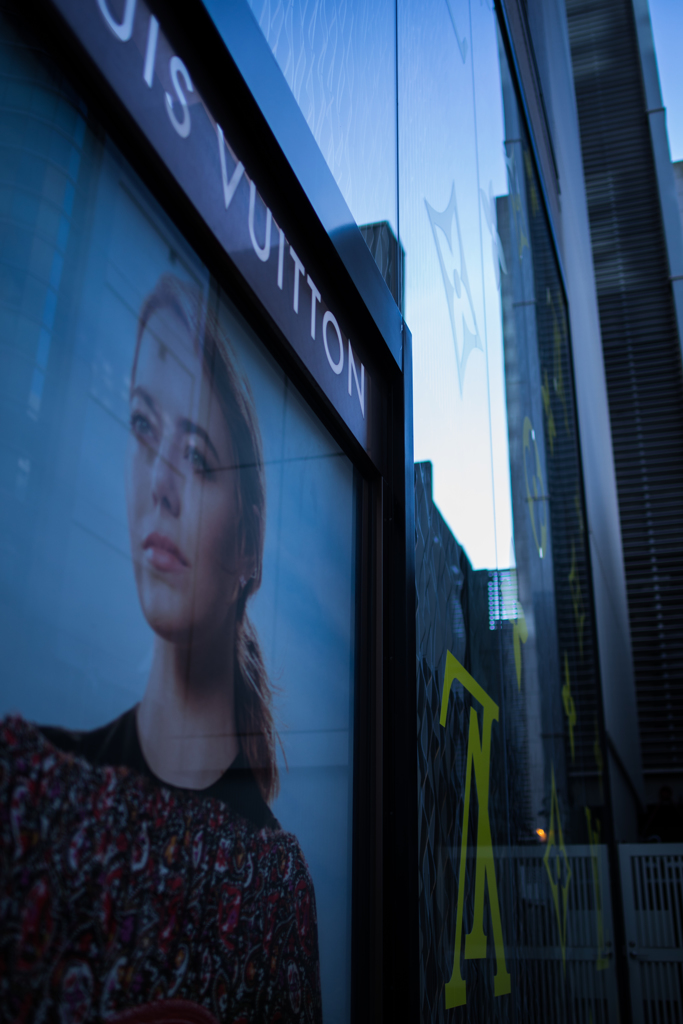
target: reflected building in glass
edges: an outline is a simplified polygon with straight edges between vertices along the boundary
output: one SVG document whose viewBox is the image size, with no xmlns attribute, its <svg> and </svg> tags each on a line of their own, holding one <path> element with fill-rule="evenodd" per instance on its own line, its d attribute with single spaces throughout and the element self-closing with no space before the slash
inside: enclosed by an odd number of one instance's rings
<svg viewBox="0 0 683 1024">
<path fill-rule="evenodd" d="M 633 552 L 624 512 L 624 421 L 615 418 L 616 360 L 605 347 L 605 281 L 596 230 L 595 166 L 586 157 L 591 105 L 580 72 L 589 3 L 499 0 L 242 0 L 160 4 L 133 0 L 55 0 L 41 28 L 13 1 L 0 12 L 2 419 L 2 629 L 5 672 L 0 694 L 0 999 L 8 1019 L 122 1020 L 268 1021 L 583 1022 L 678 1020 L 683 1009 L 680 969 L 681 847 L 675 824 L 656 849 L 637 845 L 648 831 L 644 774 L 655 763 L 677 786 L 676 765 L 640 746 L 645 710 L 633 600 Z M 623 1 L 629 17 L 647 21 L 646 0 Z M 672 708 L 681 687 L 666 681 Z"/>
</svg>

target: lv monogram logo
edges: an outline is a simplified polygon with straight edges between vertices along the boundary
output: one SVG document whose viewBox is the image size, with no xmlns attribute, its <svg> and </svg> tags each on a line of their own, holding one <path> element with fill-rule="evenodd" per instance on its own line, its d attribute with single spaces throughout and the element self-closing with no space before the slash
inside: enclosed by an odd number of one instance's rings
<svg viewBox="0 0 683 1024">
<path fill-rule="evenodd" d="M 477 711 L 471 707 L 466 766 L 466 774 L 456 920 L 454 959 L 452 975 L 445 988 L 445 1001 L 446 1009 L 464 1005 L 466 1001 L 466 983 L 461 972 L 461 959 L 469 814 L 473 775 L 476 782 L 478 809 L 473 924 L 465 939 L 464 960 L 485 959 L 487 950 L 487 936 L 484 930 L 484 896 L 487 888 L 496 958 L 496 972 L 494 978 L 494 996 L 508 995 L 511 990 L 511 979 L 506 967 L 502 925 L 496 880 L 489 812 L 489 791 L 492 723 L 499 720 L 499 707 L 456 659 L 448 651 L 442 694 L 440 721 L 442 728 L 446 723 L 449 696 L 454 678 L 458 680 L 484 710 L 481 732 Z"/>
</svg>

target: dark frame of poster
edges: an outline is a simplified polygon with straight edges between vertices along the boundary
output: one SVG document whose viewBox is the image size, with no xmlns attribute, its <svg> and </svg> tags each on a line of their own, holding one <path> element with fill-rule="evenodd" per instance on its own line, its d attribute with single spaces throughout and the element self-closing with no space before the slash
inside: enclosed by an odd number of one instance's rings
<svg viewBox="0 0 683 1024">
<path fill-rule="evenodd" d="M 147 5 L 191 70 L 194 83 L 257 182 L 259 192 L 290 238 L 315 255 L 316 284 L 364 342 L 364 352 L 380 398 L 381 444 L 369 455 L 325 394 L 272 315 L 251 288 L 93 60 L 53 5 L 29 0 L 37 33 L 112 139 L 297 388 L 361 475 L 358 547 L 357 664 L 355 701 L 351 1019 L 358 1022 L 417 1016 L 419 1004 L 415 646 L 415 554 L 411 336 L 245 1 L 231 0 L 236 42 L 230 54 L 200 0 L 149 0 Z"/>
</svg>

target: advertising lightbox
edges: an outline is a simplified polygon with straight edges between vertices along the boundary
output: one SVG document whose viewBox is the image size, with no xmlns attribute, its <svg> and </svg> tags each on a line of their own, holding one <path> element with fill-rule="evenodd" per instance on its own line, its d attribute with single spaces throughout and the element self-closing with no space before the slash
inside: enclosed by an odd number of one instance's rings
<svg viewBox="0 0 683 1024">
<path fill-rule="evenodd" d="M 3 94 L 0 170 L 3 188 L 0 413 L 3 426 L 0 737 L 0 1020 L 350 1021 L 354 709 L 357 656 L 358 473 L 253 328 L 186 241 L 15 11 L 0 18 Z M 350 425 L 364 444 L 372 381 L 335 315 L 301 274 L 301 315 L 307 295 L 306 332 L 340 402 L 351 402 Z M 244 235 L 260 268 L 266 242 L 276 295 L 285 239 L 244 175 Z M 106 3 L 89 3 L 115 45 L 121 45 L 105 19 Z M 298 267 L 287 249 L 286 279 L 293 296 Z M 219 149 L 216 141 L 217 188 L 222 196 Z"/>
</svg>

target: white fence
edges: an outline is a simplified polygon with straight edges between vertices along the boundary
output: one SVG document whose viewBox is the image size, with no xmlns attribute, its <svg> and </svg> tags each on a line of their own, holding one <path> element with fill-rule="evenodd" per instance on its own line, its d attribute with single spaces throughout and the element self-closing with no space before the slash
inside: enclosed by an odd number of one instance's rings
<svg viewBox="0 0 683 1024">
<path fill-rule="evenodd" d="M 618 1024 L 619 1018 L 608 857 L 606 846 L 562 845 L 549 851 L 545 846 L 496 849 L 497 868 L 508 899 L 512 895 L 513 923 L 506 928 L 509 956 L 518 962 L 517 978 L 524 990 L 522 1001 L 526 1021 L 548 1024 Z"/>
<path fill-rule="evenodd" d="M 619 850 L 629 971 L 633 1024 L 683 1024 L 683 844 L 621 844 Z"/>
</svg>

